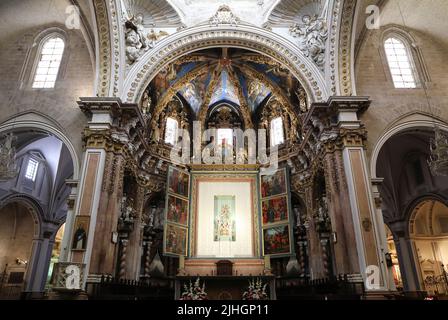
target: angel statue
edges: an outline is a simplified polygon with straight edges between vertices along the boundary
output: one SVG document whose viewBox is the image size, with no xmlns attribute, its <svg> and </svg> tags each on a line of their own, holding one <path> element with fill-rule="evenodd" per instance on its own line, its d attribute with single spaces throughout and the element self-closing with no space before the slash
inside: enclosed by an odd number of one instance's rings
<svg viewBox="0 0 448 320">
<path fill-rule="evenodd" d="M 298 38 L 298 46 L 306 56 L 312 58 L 319 67 L 323 67 L 325 60 L 325 52 L 328 35 L 328 28 L 325 21 L 315 15 L 313 16 L 305 15 L 302 19 L 303 24 L 295 24 L 289 29 L 293 37 Z"/>
<path fill-rule="evenodd" d="M 138 15 L 137 17 L 133 17 L 126 22 L 126 33 L 125 37 L 126 49 L 126 55 L 128 64 L 132 64 L 138 60 L 143 54 L 145 52 L 152 48 L 149 41 L 145 36 L 143 24 L 143 15 Z"/>
<path fill-rule="evenodd" d="M 143 16 L 144 15 L 140 14 L 135 17 L 132 18 L 131 21 L 134 25 L 139 36 L 140 40 L 142 44 L 142 48 L 145 49 L 149 47 L 150 48 L 151 48 L 150 44 L 148 40 L 145 36 L 145 33 L 143 25 Z"/>
</svg>

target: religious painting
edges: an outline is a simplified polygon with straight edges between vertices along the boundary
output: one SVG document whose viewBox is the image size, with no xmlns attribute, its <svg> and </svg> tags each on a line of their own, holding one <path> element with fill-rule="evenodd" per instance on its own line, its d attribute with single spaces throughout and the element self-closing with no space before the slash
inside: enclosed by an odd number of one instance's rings
<svg viewBox="0 0 448 320">
<path fill-rule="evenodd" d="M 269 228 L 263 229 L 263 249 L 264 255 L 275 255 L 290 254 L 291 251 L 290 244 L 289 225 L 283 225 L 281 226 L 277 226 Z"/>
<path fill-rule="evenodd" d="M 235 208 L 235 196 L 214 196 L 214 242 L 236 242 L 236 231 Z"/>
<path fill-rule="evenodd" d="M 176 197 L 172 195 L 168 195 L 167 214 L 167 221 L 170 222 L 179 224 L 187 226 L 188 222 L 188 218 L 189 202 L 186 200 Z"/>
<path fill-rule="evenodd" d="M 283 222 L 288 222 L 289 217 L 288 214 L 288 200 L 287 196 L 283 196 L 276 198 L 272 198 L 268 200 L 264 200 L 262 203 L 262 213 L 263 225 L 276 223 Z"/>
<path fill-rule="evenodd" d="M 188 197 L 189 193 L 189 174 L 183 171 L 177 169 L 173 167 L 169 167 L 168 178 L 168 191 L 179 195 L 184 197 Z"/>
<path fill-rule="evenodd" d="M 90 216 L 76 216 L 74 228 L 74 233 L 72 245 L 72 250 L 81 251 L 82 251 L 86 250 L 88 237 L 88 233 L 90 222 Z"/>
<path fill-rule="evenodd" d="M 164 250 L 165 254 L 169 254 L 181 256 L 187 256 L 187 236 L 188 232 L 187 228 L 182 227 L 170 224 L 167 223 L 165 233 L 165 243 Z"/>
<path fill-rule="evenodd" d="M 272 175 L 261 175 L 261 192 L 262 198 L 265 198 L 278 195 L 285 194 L 287 191 L 286 169 L 281 169 L 277 171 Z"/>
</svg>

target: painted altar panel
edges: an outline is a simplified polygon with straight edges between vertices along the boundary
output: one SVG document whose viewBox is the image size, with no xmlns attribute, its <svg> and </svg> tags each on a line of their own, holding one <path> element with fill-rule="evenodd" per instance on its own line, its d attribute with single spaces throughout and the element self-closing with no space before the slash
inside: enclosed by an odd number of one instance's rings
<svg viewBox="0 0 448 320">
<path fill-rule="evenodd" d="M 189 214 L 190 204 L 189 200 L 190 176 L 188 172 L 170 166 L 168 169 L 167 182 L 167 189 L 165 209 L 165 229 L 163 243 L 163 251 L 165 255 L 182 256 L 188 256 Z"/>
<path fill-rule="evenodd" d="M 184 197 L 188 197 L 189 193 L 189 183 L 190 177 L 188 173 L 173 167 L 169 167 L 168 174 L 168 192 Z"/>
<path fill-rule="evenodd" d="M 185 226 L 188 224 L 188 219 L 189 203 L 188 201 L 173 195 L 168 195 L 167 217 L 167 222 L 171 222 Z"/>
<path fill-rule="evenodd" d="M 166 254 L 180 256 L 187 256 L 188 229 L 183 227 L 178 226 L 173 224 L 167 223 L 165 227 L 165 236 L 166 238 L 164 242 L 164 251 Z"/>
<path fill-rule="evenodd" d="M 260 237 L 259 229 L 258 194 L 256 180 L 256 175 L 249 175 L 227 174 L 223 175 L 215 174 L 201 174 L 197 177 L 193 172 L 192 177 L 192 213 L 190 245 L 193 258 L 220 259 L 224 258 L 237 259 L 260 257 L 259 247 Z"/>
<path fill-rule="evenodd" d="M 263 199 L 268 197 L 275 196 L 287 193 L 287 186 L 286 169 L 281 169 L 277 171 L 272 175 L 261 175 L 261 195 Z"/>
<path fill-rule="evenodd" d="M 289 223 L 288 204 L 288 196 L 282 196 L 280 197 L 276 197 L 265 200 L 262 201 L 262 219 L 263 225 L 278 223 Z"/>
<path fill-rule="evenodd" d="M 290 232 L 290 225 L 282 225 L 263 229 L 263 255 L 282 255 L 291 253 L 291 245 L 290 241 L 291 237 Z"/>
<path fill-rule="evenodd" d="M 260 175 L 260 187 L 262 228 L 262 247 L 264 256 L 290 256 L 293 252 L 291 226 L 290 191 L 288 177 L 286 168 L 280 168 L 274 174 L 268 175 Z"/>
</svg>

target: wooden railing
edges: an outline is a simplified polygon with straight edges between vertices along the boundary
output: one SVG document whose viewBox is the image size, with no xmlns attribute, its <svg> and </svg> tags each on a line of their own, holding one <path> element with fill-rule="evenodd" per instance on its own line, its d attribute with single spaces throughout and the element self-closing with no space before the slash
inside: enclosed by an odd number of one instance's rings
<svg viewBox="0 0 448 320">
<path fill-rule="evenodd" d="M 164 278 L 166 279 L 160 279 L 150 278 L 144 281 L 140 281 L 117 279 L 110 276 L 102 276 L 100 281 L 97 283 L 87 283 L 86 290 L 90 300 L 174 300 L 174 288 L 172 279 Z"/>
<path fill-rule="evenodd" d="M 22 278 L 20 282 L 19 281 L 15 281 L 14 276 L 10 278 L 10 275 L 4 272 L 5 273 L 0 274 L 0 300 L 17 300 L 21 299 L 22 293 L 24 287 L 24 283 Z"/>
<path fill-rule="evenodd" d="M 363 297 L 365 289 L 362 278 L 354 278 L 348 275 L 341 275 L 341 276 L 329 278 L 311 280 L 307 278 L 281 277 L 277 279 L 276 283 L 277 299 L 282 300 L 359 300 Z"/>
</svg>

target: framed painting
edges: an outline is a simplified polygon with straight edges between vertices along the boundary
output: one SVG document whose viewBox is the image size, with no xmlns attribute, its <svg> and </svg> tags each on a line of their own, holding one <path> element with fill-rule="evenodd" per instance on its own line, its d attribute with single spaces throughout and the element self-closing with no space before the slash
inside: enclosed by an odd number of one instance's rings
<svg viewBox="0 0 448 320">
<path fill-rule="evenodd" d="M 169 167 L 168 176 L 168 192 L 187 198 L 189 195 L 190 176 L 188 173 L 173 167 Z"/>
<path fill-rule="evenodd" d="M 167 223 L 165 227 L 164 249 L 164 253 L 170 255 L 183 256 L 187 256 L 187 243 L 188 229 L 183 227 Z"/>
<path fill-rule="evenodd" d="M 72 250 L 77 251 L 85 251 L 87 246 L 88 234 L 90 223 L 90 216 L 76 216 L 75 220 L 74 229 L 74 233 L 72 241 Z"/>
<path fill-rule="evenodd" d="M 262 198 L 266 198 L 274 196 L 282 195 L 287 193 L 287 187 L 286 168 L 277 170 L 273 175 L 261 175 L 261 194 Z"/>
<path fill-rule="evenodd" d="M 173 195 L 168 195 L 166 220 L 169 222 L 178 224 L 186 226 L 188 225 L 189 209 L 189 203 L 188 201 Z"/>
<path fill-rule="evenodd" d="M 263 229 L 263 253 L 266 257 L 266 255 L 288 255 L 291 253 L 290 234 L 290 230 L 289 225 L 281 225 L 273 227 Z"/>
<path fill-rule="evenodd" d="M 235 206 L 235 196 L 214 196 L 214 242 L 236 242 L 236 229 Z"/>
<path fill-rule="evenodd" d="M 263 225 L 273 224 L 278 223 L 289 223 L 288 204 L 288 198 L 285 194 L 285 196 L 281 196 L 276 198 L 272 198 L 262 201 L 262 221 Z"/>
</svg>

